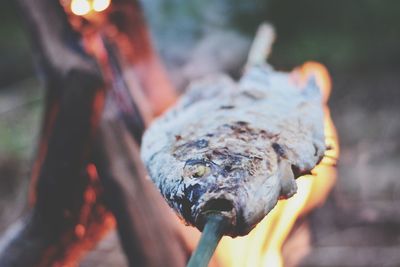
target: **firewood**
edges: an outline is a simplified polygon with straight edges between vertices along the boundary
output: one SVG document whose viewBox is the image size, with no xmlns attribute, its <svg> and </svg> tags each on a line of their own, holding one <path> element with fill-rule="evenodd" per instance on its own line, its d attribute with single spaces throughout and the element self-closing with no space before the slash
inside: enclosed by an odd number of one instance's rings
<svg viewBox="0 0 400 267">
<path fill-rule="evenodd" d="M 159 87 L 154 84 L 142 83 L 142 76 L 136 75 L 129 77 L 131 84 L 128 83 L 123 61 L 126 55 L 117 44 L 105 36 L 103 40 L 108 58 L 111 80 L 111 89 L 107 95 L 107 99 L 96 147 L 93 157 L 105 190 L 106 203 L 115 216 L 120 240 L 130 266 L 185 266 L 194 245 L 190 240 L 196 240 L 198 234 L 186 231 L 183 226 L 172 213 L 161 196 L 148 180 L 138 152 L 144 130 L 154 115 L 147 109 L 154 100 L 150 97 L 140 97 L 140 91 L 154 90 L 163 95 L 165 88 Z"/>
<path fill-rule="evenodd" d="M 112 210 L 118 223 L 118 231 L 123 249 L 131 266 L 185 266 L 194 245 L 190 243 L 184 233 L 183 225 L 178 222 L 160 195 L 149 180 L 145 179 L 145 172 L 139 157 L 138 146 L 123 123 L 109 118 L 101 124 L 99 139 L 99 149 L 94 153 L 99 174 L 106 189 L 105 194 L 107 206 Z"/>
</svg>

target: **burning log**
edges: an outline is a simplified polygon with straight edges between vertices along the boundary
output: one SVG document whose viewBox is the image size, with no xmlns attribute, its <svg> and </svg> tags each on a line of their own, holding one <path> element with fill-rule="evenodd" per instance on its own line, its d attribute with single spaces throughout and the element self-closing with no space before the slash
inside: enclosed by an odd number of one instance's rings
<svg viewBox="0 0 400 267">
<path fill-rule="evenodd" d="M 101 150 L 96 151 L 96 163 L 100 177 L 106 190 L 105 194 L 107 206 L 112 210 L 116 218 L 119 235 L 123 249 L 131 266 L 185 266 L 193 246 L 184 233 L 183 229 L 150 182 L 144 179 L 145 175 L 144 170 L 138 160 L 138 147 L 129 135 L 124 125 L 115 120 L 103 122 L 100 132 L 100 142 L 104 144 Z"/>
<path fill-rule="evenodd" d="M 121 243 L 131 266 L 184 266 L 194 245 L 189 242 L 188 236 L 151 183 L 145 177 L 145 171 L 140 160 L 138 147 L 144 128 L 149 122 L 143 120 L 147 117 L 142 115 L 141 110 L 135 99 L 129 98 L 129 89 L 124 81 L 117 51 L 106 40 L 106 47 L 114 83 L 108 97 L 100 130 L 97 149 L 94 154 L 94 159 L 102 182 L 106 189 L 105 194 L 107 205 L 113 212 L 116 218 Z M 125 110 L 116 108 L 121 106 L 121 100 Z M 125 94 L 125 99 L 121 99 L 121 94 Z M 139 86 L 131 89 L 138 90 Z"/>
<path fill-rule="evenodd" d="M 113 44 L 121 55 L 121 63 L 124 67 L 124 71 L 130 76 L 135 78 L 139 85 L 139 89 L 148 100 L 147 103 L 154 116 L 158 115 L 173 103 L 176 99 L 176 92 L 165 72 L 161 62 L 151 43 L 150 36 L 142 11 L 138 2 L 129 0 L 113 0 L 110 6 L 109 0 L 100 0 L 90 1 L 91 5 L 83 10 L 74 10 L 74 3 L 90 2 L 86 0 L 76 0 L 74 1 L 65 1 L 65 10 L 71 14 L 70 19 L 72 23 L 84 36 L 84 40 L 88 49 L 95 49 L 91 35 L 96 35 L 100 34 L 108 37 L 109 41 Z M 106 9 L 96 10 L 96 5 L 100 5 L 100 1 Z M 96 56 L 101 62 L 102 55 L 97 54 Z"/>
</svg>

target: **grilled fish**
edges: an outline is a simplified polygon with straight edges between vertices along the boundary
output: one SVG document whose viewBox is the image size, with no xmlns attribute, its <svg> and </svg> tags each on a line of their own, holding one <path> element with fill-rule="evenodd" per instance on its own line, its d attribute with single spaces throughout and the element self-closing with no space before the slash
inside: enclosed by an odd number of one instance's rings
<svg viewBox="0 0 400 267">
<path fill-rule="evenodd" d="M 142 158 L 146 166 L 150 177 L 169 204 L 185 222 L 202 230 L 207 212 L 217 211 L 229 219 L 230 225 L 225 234 L 233 237 L 245 235 L 273 209 L 279 199 L 291 197 L 297 190 L 295 179 L 304 174 L 309 174 L 322 158 L 326 149 L 323 124 L 323 99 L 315 78 L 311 77 L 307 83 L 301 86 L 293 81 L 291 73 L 275 71 L 268 63 L 254 62 L 247 66 L 242 77 L 237 81 L 224 74 L 202 79 L 191 84 L 178 103 L 163 115 L 154 121 L 144 135 L 141 150 Z"/>
</svg>

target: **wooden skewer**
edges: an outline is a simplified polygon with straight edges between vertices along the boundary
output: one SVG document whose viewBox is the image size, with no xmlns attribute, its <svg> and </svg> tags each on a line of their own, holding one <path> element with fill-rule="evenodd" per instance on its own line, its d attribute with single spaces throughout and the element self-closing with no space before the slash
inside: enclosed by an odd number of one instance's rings
<svg viewBox="0 0 400 267">
<path fill-rule="evenodd" d="M 203 230 L 199 243 L 196 249 L 193 253 L 186 267 L 207 267 L 210 260 L 214 252 L 226 229 L 227 223 L 227 218 L 218 213 L 210 213 L 206 218 L 206 223 Z"/>
</svg>

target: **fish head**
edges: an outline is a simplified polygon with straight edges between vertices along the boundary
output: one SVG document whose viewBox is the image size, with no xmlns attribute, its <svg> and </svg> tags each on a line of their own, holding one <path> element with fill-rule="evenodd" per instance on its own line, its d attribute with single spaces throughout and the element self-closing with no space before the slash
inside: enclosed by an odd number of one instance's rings
<svg viewBox="0 0 400 267">
<path fill-rule="evenodd" d="M 205 222 L 206 215 L 211 212 L 217 212 L 228 218 L 230 223 L 225 234 L 231 236 L 246 235 L 259 222 L 263 219 L 276 204 L 282 193 L 282 166 L 287 166 L 282 163 L 268 137 L 262 138 L 262 134 L 251 139 L 245 139 L 242 135 L 238 135 L 231 131 L 223 131 L 219 130 L 214 131 L 221 134 L 208 134 L 197 136 L 192 134 L 177 138 L 170 153 L 160 153 L 168 156 L 168 160 L 162 160 L 168 167 L 152 168 L 158 171 L 156 183 L 167 201 L 187 223 L 193 225 L 202 230 Z"/>
</svg>

